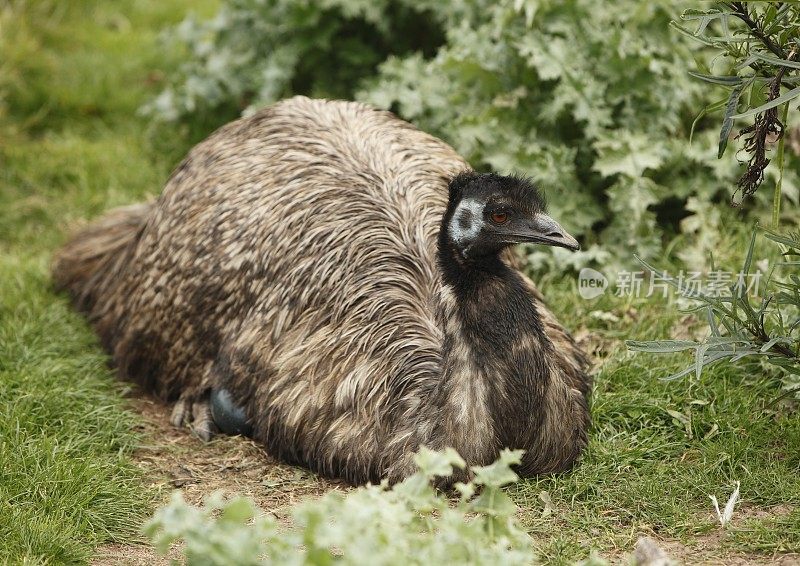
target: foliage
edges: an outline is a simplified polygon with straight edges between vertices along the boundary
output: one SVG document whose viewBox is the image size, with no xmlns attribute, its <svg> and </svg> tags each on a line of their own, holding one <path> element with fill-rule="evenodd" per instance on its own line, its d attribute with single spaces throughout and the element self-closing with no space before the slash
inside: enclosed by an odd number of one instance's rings
<svg viewBox="0 0 800 566">
<path fill-rule="evenodd" d="M 665 379 L 672 380 L 694 372 L 698 380 L 704 367 L 722 361 L 732 362 L 748 356 L 760 356 L 769 364 L 780 367 L 793 376 L 795 385 L 800 382 L 800 281 L 796 267 L 800 265 L 800 234 L 790 237 L 767 231 L 766 237 L 784 247 L 783 261 L 777 265 L 778 276 L 786 279 L 773 279 L 771 271 L 765 284 L 767 288 L 760 300 L 760 304 L 752 305 L 747 278 L 752 271 L 753 253 L 757 234 L 754 230 L 743 267 L 737 280 L 723 294 L 695 292 L 684 283 L 643 262 L 653 275 L 675 287 L 678 292 L 698 303 L 697 310 L 704 310 L 710 329 L 710 335 L 701 342 L 691 340 L 627 341 L 628 347 L 633 350 L 655 353 L 670 353 L 694 349 L 695 364 Z"/>
<path fill-rule="evenodd" d="M 249 499 L 237 498 L 226 501 L 219 492 L 208 498 L 203 510 L 187 505 L 177 491 L 169 505 L 159 510 L 144 529 L 163 554 L 176 541 L 185 541 L 184 550 L 188 564 L 312 564 L 316 565 L 345 564 L 531 564 L 533 559 L 530 537 L 516 525 L 514 515 L 518 508 L 500 488 L 519 479 L 510 466 L 520 462 L 521 451 L 503 451 L 497 461 L 491 465 L 473 467 L 474 480 L 456 485 L 460 497 L 455 504 L 431 486 L 436 477 L 451 475 L 454 467 L 464 468 L 465 463 L 455 451 L 434 452 L 423 448 L 414 458 L 420 471 L 393 487 L 368 485 L 346 493 L 330 492 L 319 500 L 306 502 L 293 508 L 293 526 L 283 530 L 274 516 L 258 513 Z"/>
<path fill-rule="evenodd" d="M 292 93 L 358 98 L 392 110 L 449 142 L 476 167 L 532 175 L 548 190 L 553 214 L 584 239 L 584 251 L 575 255 L 561 250 L 538 250 L 530 255 L 536 266 L 553 260 L 578 267 L 592 260 L 616 267 L 634 251 L 649 259 L 661 250 L 663 239 L 681 230 L 689 236 L 680 256 L 697 264 L 720 242 L 715 234 L 726 217 L 714 208 L 713 200 L 724 201 L 737 172 L 733 154 L 720 164 L 711 164 L 717 143 L 717 123 L 704 116 L 694 124 L 694 144 L 687 144 L 694 111 L 716 99 L 721 86 L 710 87 L 692 78 L 685 69 L 694 56 L 705 69 L 713 51 L 693 51 L 694 39 L 669 28 L 675 3 L 664 0 L 650 2 L 597 0 L 462 0 L 455 2 L 400 0 L 365 3 L 359 0 L 331 0 L 318 5 L 299 0 L 227 0 L 216 19 L 201 24 L 189 19 L 178 28 L 178 39 L 190 50 L 190 59 L 148 109 L 160 118 L 189 120 L 211 109 L 224 119 L 223 107 L 234 112 L 262 106 Z M 381 49 L 357 47 L 370 64 L 352 66 L 345 58 L 351 47 L 338 32 L 320 33 L 321 26 L 356 29 L 384 38 Z M 797 203 L 798 172 L 787 166 L 783 182 L 785 197 Z M 396 48 L 394 38 L 412 26 L 424 27 Z M 787 151 L 786 161 L 796 165 L 800 159 Z M 369 71 L 384 56 L 377 73 Z"/>
<path fill-rule="evenodd" d="M 712 8 L 686 10 L 681 17 L 683 23 L 672 22 L 673 27 L 684 35 L 714 49 L 732 65 L 733 73 L 719 74 L 706 67 L 691 75 L 704 82 L 725 87 L 729 91 L 727 96 L 706 106 L 700 116 L 722 108 L 724 114 L 719 137 L 718 158 L 725 154 L 736 119 L 749 119 L 749 125 L 741 129 L 735 138 L 746 137 L 742 151 L 750 156 L 745 171 L 737 182 L 738 189 L 743 197 L 753 195 L 764 180 L 764 173 L 771 160 L 767 156 L 769 146 L 777 141 L 778 177 L 773 196 L 773 226 L 778 226 L 786 161 L 785 142 L 790 105 L 800 97 L 800 7 L 789 2 L 771 3 L 717 2 Z M 704 340 L 628 341 L 629 349 L 655 353 L 669 353 L 688 350 L 694 350 L 695 361 L 693 365 L 667 378 L 674 379 L 692 373 L 699 378 L 704 367 L 722 361 L 735 361 L 747 356 L 760 356 L 767 364 L 781 367 L 790 375 L 789 386 L 800 381 L 800 278 L 793 272 L 800 263 L 800 242 L 799 238 L 766 231 L 767 238 L 784 246 L 784 260 L 777 268 L 786 279 L 772 281 L 772 271 L 767 282 L 769 287 L 758 305 L 752 305 L 745 282 L 741 279 L 731 286 L 727 295 L 689 294 L 706 314 L 711 334 Z M 643 262 L 653 276 L 674 286 L 681 293 L 687 296 L 687 290 L 680 282 Z M 753 232 L 741 276 L 750 274 L 757 231 Z"/>
<path fill-rule="evenodd" d="M 672 40 L 666 28 L 670 7 L 668 2 L 602 2 L 577 0 L 566 2 L 470 2 L 441 8 L 449 41 L 431 61 L 419 57 L 389 60 L 382 68 L 382 76 L 361 93 L 364 98 L 382 106 L 395 105 L 399 112 L 424 128 L 441 134 L 476 165 L 504 171 L 513 170 L 536 176 L 552 196 L 549 204 L 555 215 L 584 237 L 586 252 L 573 256 L 557 251 L 563 261 L 610 260 L 608 253 L 625 258 L 634 248 L 649 258 L 662 248 L 655 209 L 669 197 L 684 199 L 695 194 L 697 184 L 712 193 L 716 188 L 714 175 L 700 164 L 682 139 L 684 104 L 701 101 L 703 92 L 686 77 L 684 60 L 690 56 L 684 42 Z"/>
<path fill-rule="evenodd" d="M 790 103 L 800 97 L 800 5 L 788 2 L 757 3 L 733 2 L 717 2 L 714 7 L 703 10 L 691 9 L 684 12 L 681 17 L 685 25 L 673 22 L 673 26 L 682 33 L 716 50 L 732 63 L 735 74 L 720 76 L 706 69 L 691 75 L 710 84 L 721 85 L 729 90 L 728 96 L 707 106 L 701 114 L 724 108 L 724 115 L 720 134 L 718 156 L 722 157 L 728 145 L 732 127 L 736 119 L 748 119 L 751 124 L 739 131 L 735 138 L 746 136 L 743 152 L 750 155 L 746 170 L 737 183 L 743 197 L 752 195 L 764 181 L 764 171 L 771 161 L 766 157 L 769 145 L 778 141 L 778 158 L 779 177 L 773 199 L 773 225 L 778 226 L 785 159 L 785 143 Z M 692 30 L 686 25 L 695 25 Z"/>
<path fill-rule="evenodd" d="M 406 5 L 383 0 L 326 0 L 322 2 L 303 0 L 228 0 L 212 20 L 200 21 L 190 15 L 167 37 L 171 45 L 185 48 L 188 55 L 178 74 L 179 79 L 144 108 L 145 113 L 167 120 L 190 116 L 203 122 L 225 121 L 243 109 L 264 105 L 297 92 L 318 96 L 347 98 L 352 94 L 352 85 L 375 73 L 376 68 L 390 53 L 401 54 L 411 51 L 431 52 L 441 41 L 441 32 L 418 12 Z"/>
</svg>

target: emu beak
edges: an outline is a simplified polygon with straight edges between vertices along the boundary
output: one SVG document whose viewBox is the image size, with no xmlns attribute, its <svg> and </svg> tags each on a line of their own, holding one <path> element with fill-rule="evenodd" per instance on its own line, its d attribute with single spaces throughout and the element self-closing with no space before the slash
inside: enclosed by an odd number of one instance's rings
<svg viewBox="0 0 800 566">
<path fill-rule="evenodd" d="M 575 251 L 580 250 L 580 245 L 576 239 L 572 236 L 557 222 L 549 216 L 543 213 L 538 213 L 526 225 L 525 233 L 519 235 L 520 238 L 525 238 L 521 241 L 566 248 Z"/>
</svg>

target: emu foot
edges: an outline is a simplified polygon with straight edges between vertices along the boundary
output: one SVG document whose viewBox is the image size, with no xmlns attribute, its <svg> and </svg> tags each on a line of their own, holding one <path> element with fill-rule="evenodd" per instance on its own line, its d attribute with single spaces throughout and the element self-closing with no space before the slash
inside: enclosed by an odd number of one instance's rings
<svg viewBox="0 0 800 566">
<path fill-rule="evenodd" d="M 248 421 L 244 410 L 239 406 L 235 404 L 228 390 L 224 389 L 213 389 L 210 396 L 211 414 L 214 422 L 219 429 L 226 434 L 248 436 L 252 435 L 252 426 Z"/>
<path fill-rule="evenodd" d="M 203 442 L 208 442 L 218 432 L 218 428 L 214 422 L 212 416 L 210 402 L 208 394 L 198 397 L 194 394 L 190 395 L 183 394 L 178 400 L 173 408 L 170 421 L 173 426 L 179 427 L 188 426 Z"/>
</svg>

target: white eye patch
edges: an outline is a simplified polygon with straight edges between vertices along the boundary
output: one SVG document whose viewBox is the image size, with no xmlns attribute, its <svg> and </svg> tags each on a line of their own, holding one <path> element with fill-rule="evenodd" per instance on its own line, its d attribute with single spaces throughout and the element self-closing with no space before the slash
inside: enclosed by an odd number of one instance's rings
<svg viewBox="0 0 800 566">
<path fill-rule="evenodd" d="M 449 232 L 451 239 L 460 245 L 462 245 L 478 236 L 484 224 L 482 215 L 485 202 L 475 199 L 465 199 L 458 204 L 449 224 Z"/>
</svg>

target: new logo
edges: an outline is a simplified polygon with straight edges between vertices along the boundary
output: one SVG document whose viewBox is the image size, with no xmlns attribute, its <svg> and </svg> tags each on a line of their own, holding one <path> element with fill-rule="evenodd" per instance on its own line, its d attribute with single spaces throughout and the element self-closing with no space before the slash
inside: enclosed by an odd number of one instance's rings
<svg viewBox="0 0 800 566">
<path fill-rule="evenodd" d="M 603 294 L 608 286 L 608 280 L 602 273 L 590 268 L 582 268 L 579 273 L 578 282 L 578 290 L 581 297 L 585 299 L 590 299 L 595 298 Z"/>
</svg>

